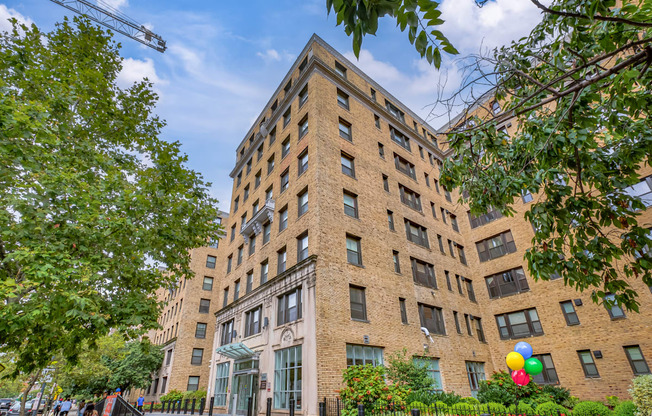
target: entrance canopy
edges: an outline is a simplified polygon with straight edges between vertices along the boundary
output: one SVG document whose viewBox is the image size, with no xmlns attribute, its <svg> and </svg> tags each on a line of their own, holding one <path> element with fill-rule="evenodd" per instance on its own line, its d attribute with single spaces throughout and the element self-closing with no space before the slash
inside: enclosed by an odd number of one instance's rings
<svg viewBox="0 0 652 416">
<path fill-rule="evenodd" d="M 252 357 L 255 352 L 242 343 L 234 343 L 226 345 L 222 346 L 216 349 L 216 353 L 231 359 L 240 359 Z"/>
</svg>

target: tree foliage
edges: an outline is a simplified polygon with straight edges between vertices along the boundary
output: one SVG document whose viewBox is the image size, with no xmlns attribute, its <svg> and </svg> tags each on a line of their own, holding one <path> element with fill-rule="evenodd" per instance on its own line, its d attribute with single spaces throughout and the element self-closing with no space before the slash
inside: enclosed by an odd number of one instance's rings
<svg viewBox="0 0 652 416">
<path fill-rule="evenodd" d="M 429 376 L 427 367 L 423 364 L 419 362 L 413 357 L 407 355 L 407 350 L 403 349 L 402 351 L 398 351 L 388 357 L 387 375 L 389 380 L 393 383 L 398 383 L 415 395 L 430 393 L 435 389 L 434 380 Z"/>
<path fill-rule="evenodd" d="M 207 185 L 199 174 L 185 167 L 187 157 L 179 152 L 179 142 L 170 143 L 158 138 L 164 123 L 152 113 L 157 97 L 147 79 L 123 90 L 115 84 L 122 63 L 118 47 L 106 33 L 81 18 L 72 23 L 66 20 L 49 33 L 43 33 L 35 26 L 18 28 L 15 20 L 13 33 L 0 34 L 0 337 L 2 350 L 14 350 L 18 356 L 14 374 L 42 369 L 57 352 L 74 365 L 83 344 L 92 347 L 112 329 L 130 338 L 156 326 L 160 306 L 154 292 L 161 287 L 170 287 L 182 276 L 191 277 L 189 250 L 219 235 L 216 201 L 209 196 Z"/>
<path fill-rule="evenodd" d="M 440 183 L 450 189 L 458 188 L 464 196 L 459 201 L 469 204 L 473 214 L 482 214 L 492 207 L 507 215 L 515 214 L 514 206 L 526 192 L 536 196 L 525 215 L 536 231 L 526 258 L 531 277 L 546 280 L 556 275 L 563 277 L 565 284 L 581 291 L 590 290 L 594 301 L 611 307 L 614 301 L 627 309 L 638 311 L 639 303 L 633 281 L 640 278 L 646 286 L 652 286 L 652 268 L 650 224 L 639 222 L 645 205 L 632 188 L 649 172 L 649 156 L 652 152 L 652 120 L 649 115 L 652 99 L 649 88 L 652 83 L 652 2 L 636 0 L 556 0 L 548 7 L 537 0 L 529 0 L 542 12 L 542 20 L 528 36 L 485 55 L 470 56 L 464 62 L 465 79 L 459 90 L 439 103 L 450 109 L 466 107 L 467 111 L 450 121 L 446 140 L 455 156 L 446 160 Z M 517 133 L 510 138 L 502 128 L 508 121 L 517 126 Z M 403 2 L 382 2 L 394 10 L 385 14 L 395 16 Z M 501 111 L 494 111 L 491 97 L 495 97 L 502 107 Z M 475 0 L 480 7 L 486 0 Z"/>
</svg>

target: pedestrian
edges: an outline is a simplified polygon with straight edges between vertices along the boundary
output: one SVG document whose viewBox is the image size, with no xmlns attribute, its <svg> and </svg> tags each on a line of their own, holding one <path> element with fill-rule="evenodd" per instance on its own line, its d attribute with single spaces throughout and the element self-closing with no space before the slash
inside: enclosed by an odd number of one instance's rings
<svg viewBox="0 0 652 416">
<path fill-rule="evenodd" d="M 59 399 L 56 403 L 54 409 L 54 415 L 52 416 L 58 416 L 60 412 L 62 401 L 62 399 Z"/>
<path fill-rule="evenodd" d="M 69 412 L 72 405 L 71 401 L 69 397 L 67 397 L 63 402 L 61 405 L 59 416 L 67 416 Z"/>
<path fill-rule="evenodd" d="M 95 410 L 94 403 L 90 402 L 90 403 L 86 405 L 85 411 L 79 416 L 91 416 L 94 410 Z"/>
<path fill-rule="evenodd" d="M 137 410 L 142 414 L 143 412 L 144 398 L 142 394 L 141 394 L 137 400 Z"/>
<path fill-rule="evenodd" d="M 79 416 L 83 416 L 84 413 L 87 405 L 85 400 L 82 400 L 79 405 L 77 415 Z"/>
</svg>

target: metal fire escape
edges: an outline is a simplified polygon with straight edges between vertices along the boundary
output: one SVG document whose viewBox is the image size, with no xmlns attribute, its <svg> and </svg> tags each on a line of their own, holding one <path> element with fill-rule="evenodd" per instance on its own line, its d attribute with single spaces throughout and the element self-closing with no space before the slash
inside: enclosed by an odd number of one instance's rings
<svg viewBox="0 0 652 416">
<path fill-rule="evenodd" d="M 100 0 L 95 3 L 85 0 L 51 0 L 51 1 L 88 18 L 100 24 L 139 42 L 162 53 L 166 50 L 166 42 L 158 35 L 154 33 L 142 25 L 134 21 L 124 14 Z"/>
</svg>

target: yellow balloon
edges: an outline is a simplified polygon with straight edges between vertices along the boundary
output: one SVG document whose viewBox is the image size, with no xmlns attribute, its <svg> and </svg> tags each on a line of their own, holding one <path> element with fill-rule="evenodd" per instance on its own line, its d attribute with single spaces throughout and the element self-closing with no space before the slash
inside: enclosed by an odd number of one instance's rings
<svg viewBox="0 0 652 416">
<path fill-rule="evenodd" d="M 506 359 L 507 366 L 511 369 L 515 371 L 522 369 L 524 366 L 524 361 L 525 361 L 523 357 L 520 353 L 515 352 L 511 352 L 507 354 Z"/>
</svg>

